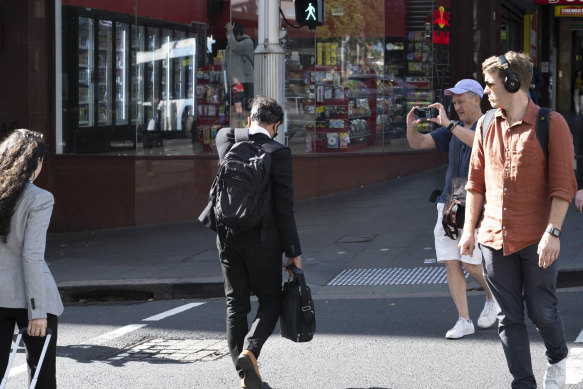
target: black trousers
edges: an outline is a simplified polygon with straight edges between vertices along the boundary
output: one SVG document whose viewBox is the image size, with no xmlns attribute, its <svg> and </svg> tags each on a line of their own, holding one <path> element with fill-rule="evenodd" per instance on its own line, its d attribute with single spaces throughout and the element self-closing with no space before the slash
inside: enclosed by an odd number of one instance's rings
<svg viewBox="0 0 583 389">
<path fill-rule="evenodd" d="M 248 83 L 243 83 L 244 87 L 244 95 L 243 106 L 246 111 L 250 111 L 251 107 L 251 102 L 254 97 L 255 97 L 254 92 L 254 85 L 253 81 Z"/>
<path fill-rule="evenodd" d="M 11 348 L 15 324 L 21 329 L 28 326 L 28 316 L 27 309 L 0 308 L 0 371 L 4 373 L 7 367 Z M 52 335 L 38 379 L 36 389 L 54 389 L 57 387 L 56 382 L 56 349 L 58 326 L 58 320 L 56 315 L 48 314 L 47 322 L 49 327 L 52 331 Z M 23 339 L 26 349 L 26 358 L 28 366 L 29 380 L 32 380 L 41 354 L 45 339 L 44 337 L 32 337 L 25 334 Z"/>
<path fill-rule="evenodd" d="M 264 343 L 272 333 L 279 318 L 282 282 L 282 249 L 263 248 L 254 243 L 256 237 L 252 230 L 251 234 L 243 234 L 226 239 L 217 239 L 217 243 L 223 275 L 227 309 L 226 325 L 227 339 L 231 357 L 241 378 L 244 374 L 237 364 L 237 359 L 242 350 L 250 350 L 258 358 Z M 259 304 L 258 310 L 250 328 L 246 317 L 251 310 L 250 297 L 251 292 L 257 296 Z"/>
<path fill-rule="evenodd" d="M 504 256 L 502 250 L 496 250 L 480 244 L 484 260 L 485 279 L 501 310 L 498 330 L 510 373 L 513 377 L 511 388 L 537 388 L 535 377 L 532 368 L 529 340 L 525 323 L 524 306 L 529 317 L 536 327 L 544 343 L 548 362 L 554 364 L 564 359 L 568 353 L 562 317 L 559 312 L 556 290 L 556 282 L 558 271 L 558 259 L 545 269 L 538 266 L 537 243 L 510 255 Z"/>
</svg>

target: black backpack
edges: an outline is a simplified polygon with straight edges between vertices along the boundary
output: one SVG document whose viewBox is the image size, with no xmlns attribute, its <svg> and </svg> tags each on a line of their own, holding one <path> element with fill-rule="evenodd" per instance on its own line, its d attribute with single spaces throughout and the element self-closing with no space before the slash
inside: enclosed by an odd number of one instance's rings
<svg viewBox="0 0 583 389">
<path fill-rule="evenodd" d="M 265 217 L 271 209 L 272 204 L 270 178 L 271 154 L 284 146 L 274 141 L 268 141 L 263 144 L 249 140 L 248 128 L 235 128 L 235 142 L 223 159 L 211 188 L 211 198 L 216 224 L 225 226 L 233 233 L 243 232 L 255 227 L 262 223 Z"/>
<path fill-rule="evenodd" d="M 549 126 L 551 110 L 550 108 L 540 107 L 537 114 L 537 118 L 535 128 L 537 138 L 545 156 L 548 160 L 548 148 L 549 130 Z M 484 119 L 482 125 L 482 142 L 484 143 L 486 135 L 493 120 L 495 114 L 498 109 L 491 109 L 484 114 Z"/>
</svg>

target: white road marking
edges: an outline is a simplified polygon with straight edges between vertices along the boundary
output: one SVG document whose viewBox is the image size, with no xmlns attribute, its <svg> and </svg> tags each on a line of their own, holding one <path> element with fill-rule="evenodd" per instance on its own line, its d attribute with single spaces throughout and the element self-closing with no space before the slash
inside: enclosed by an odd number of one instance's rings
<svg viewBox="0 0 583 389">
<path fill-rule="evenodd" d="M 12 377 L 25 372 L 27 371 L 27 364 L 25 363 L 26 364 L 22 364 L 11 369 L 8 377 Z"/>
<path fill-rule="evenodd" d="M 583 382 L 583 348 L 570 348 L 567 360 L 567 364 L 566 371 L 567 369 L 566 378 L 566 384 L 571 385 L 578 384 Z"/>
<path fill-rule="evenodd" d="M 92 345 L 99 345 L 127 334 L 138 329 L 145 327 L 148 324 L 131 324 L 91 339 L 87 342 Z M 192 308 L 205 304 L 206 303 L 191 303 L 184 305 L 144 319 L 141 321 L 158 321 L 168 317 L 185 311 Z M 10 370 L 9 377 L 12 377 L 18 375 L 27 371 L 27 363 L 15 367 Z M 81 348 L 86 349 L 92 347 L 89 345 L 72 345 L 71 348 Z"/>
<path fill-rule="evenodd" d="M 583 329 L 579 334 L 575 341 L 577 343 L 583 343 Z"/>
<path fill-rule="evenodd" d="M 116 338 L 120 337 L 148 325 L 146 324 L 131 324 L 126 326 L 125 326 L 113 331 L 103 334 L 92 339 L 87 343 L 94 345 L 99 345 Z"/>
<path fill-rule="evenodd" d="M 205 304 L 206 303 L 191 303 L 184 305 L 167 311 L 144 319 L 141 321 L 158 321 L 168 317 L 182 312 L 195 307 Z"/>
</svg>

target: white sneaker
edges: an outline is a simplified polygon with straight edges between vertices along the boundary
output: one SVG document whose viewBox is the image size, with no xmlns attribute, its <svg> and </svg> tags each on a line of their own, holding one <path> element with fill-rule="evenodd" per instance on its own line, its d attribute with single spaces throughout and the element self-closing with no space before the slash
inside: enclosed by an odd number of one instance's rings
<svg viewBox="0 0 583 389">
<path fill-rule="evenodd" d="M 499 309 L 498 305 L 494 299 L 486 299 L 486 302 L 477 322 L 478 327 L 483 328 L 488 328 L 492 326 L 496 321 L 497 316 Z"/>
<path fill-rule="evenodd" d="M 566 380 L 566 362 L 567 358 L 565 358 L 558 363 L 552 364 L 547 364 L 547 369 L 544 376 L 544 389 L 559 389 L 564 388 Z"/>
<path fill-rule="evenodd" d="M 445 337 L 449 339 L 457 339 L 467 335 L 473 334 L 475 332 L 473 322 L 470 320 L 462 318 L 459 318 L 454 327 L 447 332 Z"/>
</svg>

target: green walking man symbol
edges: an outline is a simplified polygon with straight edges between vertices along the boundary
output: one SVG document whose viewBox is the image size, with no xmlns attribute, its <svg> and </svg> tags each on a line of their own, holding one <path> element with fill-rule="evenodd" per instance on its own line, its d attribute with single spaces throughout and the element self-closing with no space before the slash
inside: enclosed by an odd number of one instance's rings
<svg viewBox="0 0 583 389">
<path fill-rule="evenodd" d="M 312 4 L 310 1 L 308 8 L 303 12 L 309 13 L 305 19 L 307 21 L 311 19 L 309 18 L 313 18 L 314 21 L 316 21 L 315 8 Z"/>
</svg>

